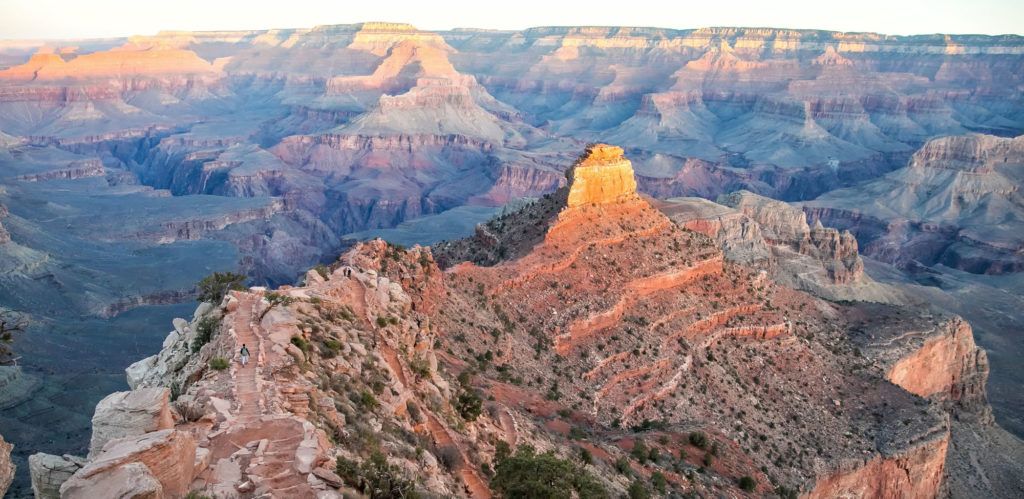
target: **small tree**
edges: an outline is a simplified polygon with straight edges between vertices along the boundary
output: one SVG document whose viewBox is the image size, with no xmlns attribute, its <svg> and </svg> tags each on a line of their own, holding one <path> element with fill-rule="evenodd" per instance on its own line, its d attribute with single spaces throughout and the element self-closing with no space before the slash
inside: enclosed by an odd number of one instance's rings
<svg viewBox="0 0 1024 499">
<path fill-rule="evenodd" d="M 467 421 L 474 421 L 479 417 L 482 412 L 482 400 L 473 390 L 467 390 L 459 394 L 456 403 L 456 408 L 461 416 Z"/>
<path fill-rule="evenodd" d="M 23 332 L 29 324 L 24 315 L 9 309 L 0 309 L 0 365 L 11 364 L 14 360 L 13 353 L 9 346 L 13 341 L 15 334 Z"/>
<path fill-rule="evenodd" d="M 757 484 L 755 479 L 749 476 L 745 475 L 738 480 L 738 484 L 741 489 L 747 492 L 753 492 L 756 488 Z"/>
<path fill-rule="evenodd" d="M 591 474 L 570 461 L 558 458 L 553 452 L 537 453 L 535 449 L 529 446 L 520 446 L 514 455 L 509 456 L 497 463 L 495 474 L 490 485 L 502 498 L 513 499 L 569 497 L 594 498 L 608 498 L 607 492 Z"/>
<path fill-rule="evenodd" d="M 202 279 L 198 284 L 199 293 L 197 300 L 201 302 L 209 302 L 215 305 L 219 305 L 227 293 L 233 290 L 238 291 L 242 291 L 247 288 L 243 285 L 247 279 L 245 275 L 229 272 L 214 272 L 214 273 Z"/>
<path fill-rule="evenodd" d="M 642 464 L 646 462 L 649 456 L 649 451 L 645 443 L 642 439 L 637 438 L 634 443 L 631 454 L 636 460 Z"/>
<path fill-rule="evenodd" d="M 629 499 L 649 499 L 651 496 L 649 491 L 642 481 L 638 478 L 633 481 L 628 487 L 627 491 Z"/>
<path fill-rule="evenodd" d="M 688 438 L 690 443 L 696 447 L 703 449 L 707 448 L 708 441 L 706 435 L 702 432 L 691 432 Z"/>
<path fill-rule="evenodd" d="M 659 471 L 654 471 L 651 476 L 651 484 L 654 489 L 660 494 L 665 494 L 667 489 L 667 480 L 663 473 Z"/>
</svg>

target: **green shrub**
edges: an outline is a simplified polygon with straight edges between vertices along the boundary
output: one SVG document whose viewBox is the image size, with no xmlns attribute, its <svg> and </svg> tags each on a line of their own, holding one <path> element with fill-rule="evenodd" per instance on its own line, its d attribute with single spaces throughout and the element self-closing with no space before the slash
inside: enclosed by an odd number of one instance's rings
<svg viewBox="0 0 1024 499">
<path fill-rule="evenodd" d="M 197 285 L 199 292 L 197 300 L 201 302 L 209 302 L 215 305 L 219 305 L 227 293 L 232 290 L 241 291 L 247 290 L 244 284 L 247 278 L 245 275 L 228 272 L 214 272 L 214 273 L 202 279 Z"/>
<path fill-rule="evenodd" d="M 430 377 L 431 371 L 429 361 L 424 357 L 417 355 L 410 360 L 409 363 L 410 370 L 420 379 L 426 379 Z"/>
<path fill-rule="evenodd" d="M 308 342 L 305 338 L 299 335 L 296 335 L 291 338 L 290 342 L 304 352 L 308 352 L 310 346 Z"/>
<path fill-rule="evenodd" d="M 538 454 L 531 446 L 520 446 L 514 455 L 509 456 L 497 463 L 494 477 L 491 482 L 491 486 L 501 497 L 509 499 L 581 497 L 582 498 L 608 498 L 608 493 L 590 473 L 567 460 L 560 459 L 552 452 Z"/>
<path fill-rule="evenodd" d="M 651 484 L 655 491 L 661 494 L 665 494 L 667 489 L 667 481 L 664 475 L 659 471 L 654 471 L 651 476 Z"/>
<path fill-rule="evenodd" d="M 354 461 L 339 456 L 336 462 L 336 473 L 349 485 L 359 490 L 371 499 L 416 499 L 420 497 L 416 491 L 412 480 L 405 476 L 401 469 L 388 463 L 384 455 L 378 451 L 374 451 L 368 459 L 359 464 Z"/>
<path fill-rule="evenodd" d="M 636 460 L 642 464 L 644 464 L 648 458 L 649 451 L 646 445 L 643 440 L 639 438 L 635 440 L 631 453 L 631 454 Z"/>
<path fill-rule="evenodd" d="M 332 358 L 336 356 L 340 351 L 342 347 L 341 342 L 333 339 L 325 339 L 322 343 L 322 347 L 321 351 L 322 355 L 326 358 Z"/>
<path fill-rule="evenodd" d="M 581 447 L 579 450 L 579 456 L 581 461 L 585 464 L 593 464 L 593 457 L 591 452 L 586 448 Z"/>
<path fill-rule="evenodd" d="M 630 485 L 627 490 L 627 492 L 629 499 L 648 499 L 651 497 L 650 493 L 644 484 L 639 479 L 635 479 Z"/>
<path fill-rule="evenodd" d="M 279 293 L 273 292 L 269 292 L 265 296 L 271 307 L 278 305 L 282 305 L 287 306 L 294 302 L 294 298 L 290 296 L 283 295 Z"/>
<path fill-rule="evenodd" d="M 220 371 L 229 368 L 229 361 L 222 357 L 213 357 L 209 362 L 209 366 L 213 369 Z"/>
<path fill-rule="evenodd" d="M 199 320 L 196 326 L 196 332 L 191 345 L 191 351 L 194 353 L 198 352 L 204 345 L 210 342 L 212 338 L 219 328 L 221 323 L 221 318 L 208 315 Z"/>
<path fill-rule="evenodd" d="M 474 391 L 468 390 L 459 394 L 456 401 L 456 409 L 464 420 L 468 421 L 474 421 L 479 417 L 482 412 L 482 399 Z"/>
<path fill-rule="evenodd" d="M 628 459 L 624 457 L 621 457 L 616 460 L 615 465 L 614 464 L 616 470 L 621 474 L 627 474 L 631 473 L 631 469 L 630 464 Z"/>
<path fill-rule="evenodd" d="M 379 403 L 375 396 L 370 391 L 366 390 L 361 390 L 357 396 L 355 402 L 360 405 L 363 409 L 370 410 L 376 409 L 379 405 Z"/>
<path fill-rule="evenodd" d="M 747 492 L 753 492 L 756 488 L 757 484 L 755 479 L 749 476 L 745 475 L 738 480 L 738 484 L 741 489 Z"/>
<path fill-rule="evenodd" d="M 688 438 L 690 443 L 696 447 L 703 449 L 707 447 L 708 441 L 706 435 L 702 432 L 691 432 Z"/>
</svg>

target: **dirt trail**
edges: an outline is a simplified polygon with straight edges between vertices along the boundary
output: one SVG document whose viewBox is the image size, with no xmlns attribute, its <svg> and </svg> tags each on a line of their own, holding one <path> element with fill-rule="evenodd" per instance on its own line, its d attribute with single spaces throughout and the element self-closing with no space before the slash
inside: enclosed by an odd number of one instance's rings
<svg viewBox="0 0 1024 499">
<path fill-rule="evenodd" d="M 448 431 L 432 413 L 425 411 L 426 419 L 426 427 L 430 433 L 438 449 L 453 448 L 457 450 L 459 458 L 456 464 L 458 474 L 462 479 L 470 497 L 488 499 L 492 497 L 489 487 L 470 464 L 464 452 L 451 436 Z"/>
<path fill-rule="evenodd" d="M 286 416 L 274 419 L 264 420 L 266 403 L 257 383 L 258 369 L 263 367 L 264 359 L 261 353 L 262 332 L 255 323 L 254 310 L 255 295 L 239 294 L 239 306 L 233 315 L 233 325 L 236 336 L 235 352 L 239 352 L 243 344 L 254 354 L 246 365 L 242 366 L 236 357 L 232 359 L 234 363 L 233 384 L 236 406 L 236 420 L 230 430 L 215 437 L 210 441 L 211 467 L 201 478 L 209 482 L 216 479 L 212 472 L 219 460 L 226 459 L 249 443 L 267 439 L 263 455 L 251 458 L 257 462 L 250 470 L 243 469 L 258 488 L 262 486 L 270 489 L 274 498 L 294 499 L 313 497 L 314 493 L 307 483 L 305 476 L 295 469 L 296 452 L 304 436 L 302 424 L 293 418 Z"/>
<path fill-rule="evenodd" d="M 239 352 L 243 344 L 251 352 L 256 352 L 255 356 L 251 355 L 248 363 L 244 366 L 236 359 L 231 360 L 236 363 L 234 386 L 239 422 L 247 423 L 258 420 L 262 413 L 261 402 L 261 397 L 256 379 L 257 371 L 257 364 L 263 361 L 259 358 L 260 346 L 260 340 L 253 332 L 252 324 L 253 318 L 253 298 L 249 295 L 241 295 L 238 309 L 234 313 L 234 327 L 237 340 L 235 353 Z"/>
</svg>

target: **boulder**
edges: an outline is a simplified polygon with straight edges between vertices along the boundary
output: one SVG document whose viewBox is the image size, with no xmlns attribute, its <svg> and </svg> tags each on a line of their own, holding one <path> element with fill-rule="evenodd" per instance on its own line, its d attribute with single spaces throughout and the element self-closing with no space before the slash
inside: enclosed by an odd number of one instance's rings
<svg viewBox="0 0 1024 499">
<path fill-rule="evenodd" d="M 171 429 L 166 429 L 139 436 L 110 440 L 99 454 L 61 486 L 62 497 L 69 497 L 69 491 L 81 491 L 82 495 L 76 495 L 72 497 L 179 497 L 186 494 L 195 475 L 196 443 L 189 433 Z M 139 487 L 138 492 L 143 495 L 108 495 L 106 487 L 108 477 L 134 478 Z M 141 464 L 160 485 L 159 495 L 144 495 L 154 488 L 138 467 L 129 468 L 130 473 L 115 470 L 134 463 Z M 90 495 L 90 487 L 97 487 Z"/>
<path fill-rule="evenodd" d="M 116 392 L 101 400 L 97 406 L 92 421 L 93 431 L 90 445 L 89 458 L 94 457 L 101 451 L 106 443 L 115 439 L 142 435 L 154 431 L 172 428 L 174 423 L 169 403 L 170 393 L 167 388 L 143 388 L 126 392 Z"/>
<path fill-rule="evenodd" d="M 312 474 L 324 482 L 331 487 L 336 488 L 340 488 L 344 486 L 344 482 L 341 477 L 331 470 L 321 467 L 317 467 L 312 470 Z"/>
<path fill-rule="evenodd" d="M 135 462 L 109 468 L 85 478 L 74 477 L 67 481 L 61 488 L 61 497 L 65 499 L 92 499 L 97 498 L 122 499 L 161 499 L 167 497 L 160 482 L 156 479 L 149 468 L 142 463 Z"/>
<path fill-rule="evenodd" d="M 0 498 L 5 494 L 13 479 L 16 467 L 11 460 L 11 452 L 13 448 L 13 444 L 7 443 L 0 435 Z"/>
<path fill-rule="evenodd" d="M 59 456 L 42 453 L 38 453 L 30 456 L 28 460 L 32 488 L 36 499 L 60 499 L 60 486 L 84 465 L 80 460 L 71 456 Z"/>
<path fill-rule="evenodd" d="M 155 355 L 147 357 L 128 366 L 125 371 L 127 382 L 130 388 L 134 390 L 142 386 L 150 372 L 156 368 L 158 360 L 158 356 Z M 176 335 L 177 333 L 172 332 L 171 335 Z"/>
</svg>

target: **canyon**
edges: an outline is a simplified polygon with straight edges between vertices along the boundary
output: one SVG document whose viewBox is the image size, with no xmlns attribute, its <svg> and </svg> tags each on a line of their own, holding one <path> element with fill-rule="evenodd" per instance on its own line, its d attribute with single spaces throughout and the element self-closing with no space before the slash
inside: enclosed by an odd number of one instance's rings
<svg viewBox="0 0 1024 499">
<path fill-rule="evenodd" d="M 806 497 L 926 497 L 971 492 L 1010 497 L 1022 492 L 1020 458 L 1024 443 L 995 425 L 986 398 L 987 359 L 963 319 L 923 305 L 830 301 L 775 283 L 767 271 L 735 262 L 715 239 L 675 223 L 637 192 L 631 164 L 619 147 L 591 144 L 569 169 L 569 185 L 488 221 L 471 237 L 430 246 L 399 247 L 378 239 L 357 244 L 329 265 L 309 270 L 299 285 L 229 291 L 219 303 L 201 303 L 190 320 L 176 319 L 159 352 L 126 368 L 129 391 L 110 394 L 97 405 L 88 457 L 33 455 L 32 487 L 73 498 L 106 495 L 176 497 L 188 490 L 220 495 L 333 498 L 356 493 L 371 479 L 350 470 L 372 465 L 392 483 L 440 496 L 491 497 L 509 447 L 526 444 L 569 460 L 587 451 L 579 470 L 591 477 L 594 496 L 616 496 L 658 474 L 672 492 L 711 495 Z M 742 194 L 727 201 L 741 207 L 773 202 Z M 798 208 L 791 235 L 811 232 Z M 235 354 L 243 344 L 253 353 L 250 364 L 238 363 Z M 768 218 L 763 233 L 781 234 L 783 225 Z M 817 259 L 823 270 L 835 260 Z M 827 245 L 840 257 L 849 251 Z"/>
<path fill-rule="evenodd" d="M 30 331 L 13 344 L 22 357 L 0 414 L 0 433 L 15 444 L 13 497 L 31 495 L 29 454 L 46 451 L 51 468 L 77 468 L 56 458 L 88 454 L 93 409 L 109 393 L 126 389 L 121 369 L 163 348 L 162 324 L 188 313 L 196 281 L 215 270 L 236 270 L 268 289 L 316 280 L 306 269 L 393 250 L 354 241 L 375 237 L 432 245 L 438 267 L 428 281 L 456 298 L 429 298 L 379 263 L 363 262 L 358 282 L 396 281 L 433 326 L 478 341 L 480 333 L 416 300 L 505 329 L 493 307 L 483 313 L 469 292 L 482 283 L 487 300 L 545 334 L 510 340 L 499 351 L 528 359 L 538 343 L 576 362 L 570 380 L 534 379 L 593 412 L 623 409 L 622 427 L 661 417 L 661 408 L 697 395 L 681 380 L 694 371 L 716 377 L 742 366 L 710 366 L 678 341 L 723 361 L 719 342 L 735 356 L 745 341 L 767 342 L 766 359 L 816 358 L 801 366 L 824 373 L 863 362 L 820 346 L 773 344 L 806 334 L 855 343 L 876 378 L 887 379 L 929 402 L 929 415 L 894 434 L 886 421 L 857 431 L 916 439 L 853 457 L 823 446 L 822 463 L 776 464 L 747 445 L 750 463 L 734 468 L 806 493 L 872 495 L 910 488 L 958 495 L 979 486 L 998 494 L 1019 489 L 977 469 L 1008 469 L 1024 427 L 1019 331 L 1024 325 L 1020 230 L 1023 114 L 1024 37 L 943 35 L 907 36 L 761 28 L 542 27 L 516 31 L 466 29 L 432 32 L 391 22 L 293 29 L 187 32 L 80 41 L 0 44 L 0 306 L 32 316 Z M 851 334 L 860 310 L 874 307 L 897 324 L 911 320 L 896 311 L 930 302 L 966 319 L 935 313 L 937 322 L 885 346 Z M 491 450 L 468 446 L 444 415 L 424 410 L 421 418 L 397 423 L 452 441 L 464 458 L 488 461 Z M 453 494 L 486 478 L 457 465 L 440 471 L 431 491 Z M 473 344 L 432 353 L 451 368 L 496 345 Z M 229 400 L 238 373 L 221 373 L 199 401 Z M 672 426 L 695 420 L 729 429 L 724 415 L 688 407 Z M 565 423 L 553 417 L 538 425 L 538 449 L 566 446 L 550 430 Z M 296 417 L 277 394 L 258 401 L 291 429 Z M 891 393 L 873 388 L 849 401 L 867 414 Z M 131 474 L 149 487 L 181 488 L 132 465 Z M 525 389 L 502 385 L 492 401 L 509 408 Z M 499 412 L 486 422 L 508 439 L 508 422 L 521 416 Z M 929 482 L 907 485 L 894 474 L 914 465 Z M 654 324 L 679 336 L 652 334 L 644 346 L 627 343 Z M 281 355 L 260 359 L 257 369 L 294 369 Z M 838 414 L 816 424 L 834 427 L 857 423 L 861 416 Z M 699 295 L 712 282 L 721 289 L 713 312 Z M 233 298 L 260 310 L 270 290 Z M 359 311 L 361 332 L 375 331 L 377 311 Z M 525 372 L 554 369 L 548 358 L 513 366 Z M 214 454 L 236 465 L 246 477 L 254 458 Z M 431 375 L 436 390 L 451 400 L 453 380 Z M 597 370 L 595 346 L 618 350 Z M 934 479 L 967 462 L 982 460 L 950 480 Z M 551 287 L 549 276 L 585 287 L 587 291 Z M 407 378 L 394 391 L 410 392 L 409 367 L 388 369 Z M 881 477 L 887 488 L 856 490 L 869 477 Z M 585 424 L 608 432 L 611 419 L 591 417 Z M 157 447 L 190 448 L 163 434 Z M 121 460 L 89 476 L 126 471 Z M 85 378 L 91 382 L 80 396 L 65 395 Z M 929 364 L 939 364 L 935 377 L 915 378 Z M 189 425 L 197 448 L 213 448 Z M 228 338 L 218 337 L 217 355 L 227 355 Z M 212 488 L 211 471 L 192 471 Z M 254 486 L 270 473 L 252 468 Z M 713 388 L 739 398 L 735 385 Z M 809 408 L 831 400 L 791 401 Z M 673 303 L 671 289 L 692 296 Z M 793 449 L 812 442 L 794 434 Z M 774 409 L 760 400 L 768 424 Z M 972 335 L 990 354 L 982 360 Z M 1000 451 L 978 457 L 985 444 Z M 542 295 L 559 308 L 543 308 Z"/>
</svg>

